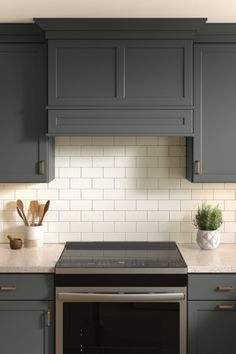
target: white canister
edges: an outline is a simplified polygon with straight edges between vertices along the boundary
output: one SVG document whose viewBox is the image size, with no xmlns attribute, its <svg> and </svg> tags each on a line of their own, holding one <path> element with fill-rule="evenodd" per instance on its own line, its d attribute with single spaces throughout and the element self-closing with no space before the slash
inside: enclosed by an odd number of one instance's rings
<svg viewBox="0 0 236 354">
<path fill-rule="evenodd" d="M 24 239 L 24 246 L 27 247 L 42 247 L 43 245 L 43 237 L 44 229 L 43 225 L 39 225 L 41 226 L 25 226 Z"/>
</svg>

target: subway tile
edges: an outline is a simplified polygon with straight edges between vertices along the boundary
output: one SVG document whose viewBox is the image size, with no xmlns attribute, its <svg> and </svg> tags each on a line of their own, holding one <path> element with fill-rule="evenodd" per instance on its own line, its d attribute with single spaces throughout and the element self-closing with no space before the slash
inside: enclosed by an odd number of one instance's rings
<svg viewBox="0 0 236 354">
<path fill-rule="evenodd" d="M 68 178 L 57 178 L 55 179 L 49 183 L 48 182 L 48 187 L 49 191 L 51 189 L 69 189 L 70 187 L 70 179 Z M 45 189 L 45 185 L 44 184 L 44 188 L 40 188 L 43 189 Z"/>
<path fill-rule="evenodd" d="M 225 232 L 236 232 L 236 222 L 228 222 L 226 223 L 225 224 Z"/>
<path fill-rule="evenodd" d="M 107 157 L 93 157 L 93 167 L 113 167 L 114 165 L 114 157 L 109 157 L 105 156 Z"/>
<path fill-rule="evenodd" d="M 119 156 L 125 156 L 125 147 L 123 146 L 104 146 L 104 156 L 110 156 L 114 157 Z"/>
<path fill-rule="evenodd" d="M 68 157 L 63 157 L 61 156 L 57 157 L 56 155 L 55 160 L 55 166 L 58 167 L 67 167 L 67 169 L 70 165 L 70 158 Z"/>
<path fill-rule="evenodd" d="M 101 168 L 82 168 L 82 177 L 85 178 L 94 178 L 103 177 L 103 169 Z"/>
<path fill-rule="evenodd" d="M 148 172 L 147 176 L 150 177 L 155 178 L 168 177 L 169 175 L 169 168 L 161 168 L 157 167 L 159 168 L 148 168 L 148 169 L 147 173 Z"/>
<path fill-rule="evenodd" d="M 8 190 L 5 191 L 7 192 L 4 196 L 4 193 L 2 198 L 1 194 L 1 189 L 0 192 L 0 199 L 17 199 L 27 200 L 27 199 L 31 200 L 35 200 L 36 198 L 36 190 L 25 189 L 23 190 L 16 190 L 15 192 L 15 196 L 14 198 L 14 193 L 12 190 L 13 194 L 8 192 Z M 38 194 L 40 192 L 41 190 L 38 190 Z M 9 195 L 9 198 L 8 197 Z"/>
<path fill-rule="evenodd" d="M 167 232 L 159 232 L 155 233 L 148 233 L 148 241 L 154 242 L 158 242 L 161 241 L 168 242 L 170 238 L 170 234 Z"/>
<path fill-rule="evenodd" d="M 115 210 L 135 210 L 136 208 L 136 201 L 130 200 L 116 200 L 115 203 Z"/>
<path fill-rule="evenodd" d="M 173 167 L 169 168 L 169 177 L 180 178 L 185 178 L 186 172 L 185 168 L 179 167 L 181 168 L 173 168 L 175 167 L 171 168 Z"/>
<path fill-rule="evenodd" d="M 158 187 L 158 179 L 156 178 L 140 178 L 136 179 L 136 188 L 139 189 L 157 189 Z"/>
<path fill-rule="evenodd" d="M 225 209 L 228 210 L 232 210 L 236 211 L 236 200 L 226 200 L 225 203 Z"/>
<path fill-rule="evenodd" d="M 191 235 L 192 237 L 191 233 L 187 232 L 174 232 L 172 233 L 171 231 L 170 236 L 170 241 L 174 241 L 180 243 L 191 243 Z"/>
<path fill-rule="evenodd" d="M 180 158 L 178 157 L 169 157 L 165 156 L 167 157 L 159 157 L 159 167 L 180 167 Z"/>
<path fill-rule="evenodd" d="M 68 200 L 53 200 L 52 202 L 51 200 L 50 206 L 50 210 L 54 210 L 55 211 L 60 210 L 58 211 L 65 210 L 63 211 L 69 210 L 69 207 L 70 205 Z"/>
<path fill-rule="evenodd" d="M 70 230 L 70 226 L 69 222 L 62 221 L 64 222 L 50 222 L 48 226 L 48 232 L 69 232 Z"/>
<path fill-rule="evenodd" d="M 137 146 L 126 146 L 125 149 L 125 155 L 128 156 L 147 156 L 147 150 L 146 146 L 139 146 L 135 145 Z"/>
<path fill-rule="evenodd" d="M 158 145 L 159 142 L 158 137 L 147 137 L 143 136 L 145 137 L 137 137 L 137 145 Z"/>
<path fill-rule="evenodd" d="M 114 140 L 114 144 L 117 145 L 124 145 L 122 146 L 131 145 L 136 145 L 136 141 L 137 141 L 136 137 L 115 137 Z"/>
<path fill-rule="evenodd" d="M 186 150 L 185 146 L 169 146 L 169 156 L 185 156 L 186 152 Z"/>
<path fill-rule="evenodd" d="M 73 200 L 69 203 L 71 203 L 71 210 L 92 210 L 92 201 L 90 200 Z"/>
<path fill-rule="evenodd" d="M 64 178 L 73 178 L 80 177 L 81 175 L 81 169 L 77 167 L 78 168 L 61 168 L 59 169 L 60 179 L 61 177 Z"/>
<path fill-rule="evenodd" d="M 233 199 L 231 200 L 235 199 L 235 190 L 228 190 L 230 189 L 226 190 L 224 189 L 222 190 L 214 190 L 214 199 L 225 199 L 223 200 L 229 199 Z"/>
<path fill-rule="evenodd" d="M 97 156 L 103 156 L 103 154 L 104 150 L 102 146 L 81 146 L 81 156 L 90 156 L 88 157 Z"/>
<path fill-rule="evenodd" d="M 160 157 L 159 156 L 165 157 L 163 156 L 168 156 L 168 146 L 148 146 L 147 149 L 147 156 L 151 156 L 158 157 L 156 156 Z"/>
<path fill-rule="evenodd" d="M 98 179 L 94 178 L 93 181 L 93 188 L 98 189 L 113 189 L 114 187 L 114 179 L 110 178 L 103 178 Z"/>
<path fill-rule="evenodd" d="M 59 146 L 58 152 L 58 156 L 64 156 L 68 157 L 75 156 L 80 156 L 81 152 L 80 146 Z"/>
<path fill-rule="evenodd" d="M 169 196 L 169 190 L 161 190 L 156 189 L 152 190 L 148 190 L 148 199 L 155 199 L 159 200 L 164 199 L 170 199 Z"/>
<path fill-rule="evenodd" d="M 114 232 L 114 223 L 112 222 L 93 222 L 93 231 L 96 232 Z M 120 231 L 122 231 L 121 229 Z"/>
<path fill-rule="evenodd" d="M 72 168 L 77 167 L 92 167 L 92 158 L 90 157 L 85 157 L 79 156 L 73 157 L 73 155 L 70 159 L 71 163 L 71 166 Z"/>
<path fill-rule="evenodd" d="M 85 190 L 87 189 L 82 189 L 81 194 L 82 192 L 82 199 L 88 199 L 92 200 L 103 199 L 103 191 L 100 189 L 91 189 Z"/>
<path fill-rule="evenodd" d="M 159 181 L 159 188 L 162 189 L 180 189 L 181 181 L 180 179 L 172 178 L 160 178 Z"/>
<path fill-rule="evenodd" d="M 125 168 L 125 173 L 127 178 L 142 178 L 147 176 L 147 168 L 143 168 L 139 167 L 140 168 Z"/>
<path fill-rule="evenodd" d="M 115 222 L 115 232 L 135 232 L 136 230 L 136 223 L 134 222 Z"/>
<path fill-rule="evenodd" d="M 213 194 L 214 196 L 213 190 L 193 190 L 192 193 L 192 199 L 199 199 L 197 200 L 201 199 L 202 200 L 213 199 Z"/>
<path fill-rule="evenodd" d="M 147 211 L 126 211 L 126 221 L 147 221 Z"/>
<path fill-rule="evenodd" d="M 115 210 L 117 211 L 104 211 L 104 221 L 114 221 L 112 222 L 119 221 L 125 221 L 125 211 L 119 211 Z M 126 220 L 129 221 L 133 221 L 131 220 Z"/>
<path fill-rule="evenodd" d="M 55 145 L 57 146 L 61 146 L 70 145 L 70 137 L 56 137 L 55 140 Z"/>
<path fill-rule="evenodd" d="M 159 222 L 159 232 L 180 232 L 180 227 L 181 223 L 179 222 Z"/>
<path fill-rule="evenodd" d="M 65 243 L 67 241 L 75 241 L 73 242 L 78 241 L 76 242 L 80 241 L 81 241 L 81 234 L 79 232 L 74 233 L 70 232 L 66 233 L 62 232 L 64 233 L 59 233 L 59 242 L 61 243 Z"/>
<path fill-rule="evenodd" d="M 116 178 L 115 181 L 115 189 L 131 189 L 135 188 L 137 183 L 137 179 L 133 178 Z"/>
<path fill-rule="evenodd" d="M 154 200 L 138 200 L 137 203 L 137 210 L 158 210 L 158 201 Z"/>
<path fill-rule="evenodd" d="M 90 222 L 99 221 L 103 221 L 103 212 L 101 211 L 82 211 L 81 218 L 82 221 L 92 221 Z"/>
<path fill-rule="evenodd" d="M 70 181 L 70 186 L 72 189 L 76 189 L 91 188 L 92 186 L 92 179 L 88 178 L 72 178 Z"/>
<path fill-rule="evenodd" d="M 170 190 L 170 199 L 182 200 L 186 200 L 191 199 L 191 191 L 189 190 Z"/>
<path fill-rule="evenodd" d="M 93 210 L 113 210 L 114 208 L 114 201 L 112 200 L 94 200 L 93 203 Z"/>
<path fill-rule="evenodd" d="M 92 232 L 92 223 L 90 222 L 71 222 L 70 224 L 71 226 L 71 230 L 69 231 L 74 232 L 79 232 L 77 233 L 84 232 Z"/>
<path fill-rule="evenodd" d="M 114 160 L 114 163 L 115 167 L 136 167 L 136 157 L 128 156 L 130 157 L 120 156 L 116 156 Z"/>
<path fill-rule="evenodd" d="M 122 201 L 125 197 L 125 191 L 120 189 L 107 189 L 105 190 L 104 191 L 104 200 L 113 200 L 122 199 Z"/>
<path fill-rule="evenodd" d="M 80 211 L 60 211 L 59 215 L 60 221 L 80 221 L 81 217 L 80 216 Z"/>
<path fill-rule="evenodd" d="M 89 242 L 104 241 L 104 238 L 103 233 L 95 232 L 82 232 L 81 235 L 81 241 L 85 242 Z"/>
<path fill-rule="evenodd" d="M 92 137 L 86 137 L 74 136 L 73 138 L 73 135 L 70 139 L 70 144 L 73 145 L 79 145 L 79 146 L 83 145 L 87 145 L 87 146 L 91 145 L 92 141 Z"/>
<path fill-rule="evenodd" d="M 171 146 L 169 145 L 174 145 L 178 146 L 180 143 L 180 137 L 174 137 L 168 136 L 166 137 L 162 136 L 164 137 L 159 137 L 159 145 L 166 145 Z"/>
<path fill-rule="evenodd" d="M 192 215 L 191 211 L 170 211 L 170 221 L 182 221 L 180 222 L 193 221 L 191 220 L 195 217 L 193 216 Z"/>
<path fill-rule="evenodd" d="M 103 145 L 101 146 L 109 145 L 113 145 L 114 143 L 114 137 L 102 136 L 98 136 L 100 137 L 92 137 L 92 144 L 95 145 Z"/>
<path fill-rule="evenodd" d="M 131 233 L 127 232 L 125 237 L 125 241 L 131 242 L 140 241 L 148 241 L 148 233 L 146 232 L 139 232 Z"/>
<path fill-rule="evenodd" d="M 45 200 L 51 199 L 49 200 L 53 199 L 57 200 L 60 199 L 59 196 L 59 191 L 56 189 L 46 189 L 44 190 L 39 190 L 37 191 L 37 195 L 38 199 L 44 199 L 42 200 L 47 199 Z M 62 190 L 64 191 L 60 191 L 63 192 L 67 192 L 67 190 Z"/>
<path fill-rule="evenodd" d="M 136 157 L 137 167 L 158 167 L 159 165 L 159 161 L 158 157 L 154 156 L 147 156 L 143 157 Z M 162 167 L 164 166 L 159 166 Z"/>
<path fill-rule="evenodd" d="M 160 200 L 159 203 L 159 210 L 165 210 L 169 211 L 174 210 L 180 210 L 180 201 L 173 200 L 167 201 L 169 200 Z"/>
<path fill-rule="evenodd" d="M 125 169 L 116 167 L 114 168 L 104 168 L 104 177 L 107 178 L 121 178 L 125 177 Z"/>
<path fill-rule="evenodd" d="M 125 198 L 122 199 L 126 199 L 130 200 L 131 199 L 135 200 L 142 199 L 147 199 L 147 197 L 148 191 L 145 189 L 127 189 L 125 192 Z"/>
<path fill-rule="evenodd" d="M 158 232 L 158 222 L 153 222 L 147 221 L 149 222 L 137 222 L 137 232 Z"/>
<path fill-rule="evenodd" d="M 169 221 L 169 211 L 148 211 L 148 221 Z"/>
<path fill-rule="evenodd" d="M 125 232 L 107 233 L 106 232 L 102 235 L 104 235 L 103 238 L 104 241 L 125 241 L 126 239 L 126 234 Z"/>
</svg>

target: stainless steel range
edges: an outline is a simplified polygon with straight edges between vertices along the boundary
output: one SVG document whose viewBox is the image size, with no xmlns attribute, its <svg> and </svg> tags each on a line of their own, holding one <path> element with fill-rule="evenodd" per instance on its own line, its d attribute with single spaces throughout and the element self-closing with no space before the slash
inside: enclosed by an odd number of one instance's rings
<svg viewBox="0 0 236 354">
<path fill-rule="evenodd" d="M 153 353 L 164 354 L 186 354 L 186 301 L 187 267 L 175 243 L 171 242 L 89 242 L 68 242 L 56 266 L 56 354 L 74 354 L 80 352 L 91 354 L 132 354 L 136 353 L 143 354 Z"/>
</svg>

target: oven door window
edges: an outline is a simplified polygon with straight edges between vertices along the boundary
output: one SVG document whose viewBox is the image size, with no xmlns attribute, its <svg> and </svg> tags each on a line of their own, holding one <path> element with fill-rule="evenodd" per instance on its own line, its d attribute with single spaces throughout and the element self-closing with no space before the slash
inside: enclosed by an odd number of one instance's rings
<svg viewBox="0 0 236 354">
<path fill-rule="evenodd" d="M 63 303 L 63 354 L 78 354 L 80 351 L 88 354 L 145 354 L 151 353 L 162 354 L 179 354 L 179 303 Z"/>
</svg>

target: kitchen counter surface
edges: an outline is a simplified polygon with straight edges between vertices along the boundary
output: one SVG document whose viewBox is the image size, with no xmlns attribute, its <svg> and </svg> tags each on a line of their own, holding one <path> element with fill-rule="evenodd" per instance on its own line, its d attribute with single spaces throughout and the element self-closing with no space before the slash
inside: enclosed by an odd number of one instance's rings
<svg viewBox="0 0 236 354">
<path fill-rule="evenodd" d="M 46 244 L 41 248 L 23 248 L 19 250 L 11 250 L 8 244 L 0 244 L 0 273 L 49 273 L 54 272 L 56 263 L 64 247 L 64 244 Z M 179 244 L 178 246 L 187 264 L 189 273 L 236 273 L 236 244 L 221 244 L 217 250 L 209 251 L 200 250 L 196 244 Z"/>
<path fill-rule="evenodd" d="M 50 273 L 54 272 L 55 265 L 64 247 L 64 244 L 47 244 L 40 248 L 24 248 L 17 250 L 11 250 L 8 244 L 0 244 L 0 273 Z"/>
<path fill-rule="evenodd" d="M 195 244 L 179 244 L 178 246 L 183 256 L 188 267 L 188 273 L 236 273 L 236 244 L 222 244 L 215 250 L 208 251 L 202 250 Z"/>
</svg>

